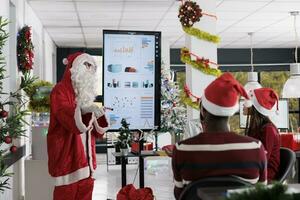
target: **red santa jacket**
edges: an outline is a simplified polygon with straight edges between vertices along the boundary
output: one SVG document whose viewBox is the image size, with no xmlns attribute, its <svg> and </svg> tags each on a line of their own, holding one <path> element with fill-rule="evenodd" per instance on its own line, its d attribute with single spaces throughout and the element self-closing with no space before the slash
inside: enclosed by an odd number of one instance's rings
<svg viewBox="0 0 300 200">
<path fill-rule="evenodd" d="M 82 115 L 79 107 L 76 107 L 75 95 L 71 81 L 70 65 L 66 69 L 63 79 L 53 88 L 50 97 L 51 104 L 50 115 L 50 123 L 47 137 L 48 159 L 49 174 L 55 178 L 55 185 L 58 186 L 71 184 L 91 176 L 96 167 L 95 140 L 96 137 L 102 137 L 105 131 L 104 127 L 108 127 L 108 123 L 104 115 L 97 120 L 93 114 Z"/>
</svg>

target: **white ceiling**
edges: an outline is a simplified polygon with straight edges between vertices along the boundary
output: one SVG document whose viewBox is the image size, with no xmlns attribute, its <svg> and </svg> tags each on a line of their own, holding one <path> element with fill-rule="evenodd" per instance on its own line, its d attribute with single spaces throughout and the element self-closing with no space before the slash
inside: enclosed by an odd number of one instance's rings
<svg viewBox="0 0 300 200">
<path fill-rule="evenodd" d="M 175 0 L 28 0 L 31 6 L 41 20 L 46 29 L 56 44 L 62 47 L 98 47 L 102 46 L 102 29 L 109 29 L 142 30 L 157 31 L 162 31 L 163 37 L 168 38 L 172 47 L 180 47 L 184 45 L 184 35 L 177 17 L 180 2 Z M 282 48 L 295 46 L 294 38 L 293 19 L 289 12 L 297 10 L 300 11 L 300 0 L 216 0 L 218 21 L 217 22 L 217 32 L 221 37 L 222 41 L 219 45 L 220 48 L 246 48 L 250 46 L 250 41 L 247 33 L 254 32 L 253 41 L 254 48 Z M 297 26 L 300 34 L 300 14 L 297 19 Z"/>
</svg>

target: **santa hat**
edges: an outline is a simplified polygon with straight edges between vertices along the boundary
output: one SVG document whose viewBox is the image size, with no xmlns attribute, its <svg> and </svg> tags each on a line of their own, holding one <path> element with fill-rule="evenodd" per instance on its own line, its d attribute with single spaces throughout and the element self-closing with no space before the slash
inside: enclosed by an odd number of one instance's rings
<svg viewBox="0 0 300 200">
<path fill-rule="evenodd" d="M 275 91 L 270 88 L 258 88 L 260 89 L 250 90 L 249 93 L 250 99 L 253 105 L 259 113 L 266 116 L 270 116 L 274 115 L 274 113 L 278 114 L 278 96 Z"/>
<path fill-rule="evenodd" d="M 81 62 L 86 61 L 95 62 L 93 58 L 88 54 L 80 52 L 76 52 L 76 53 L 71 54 L 66 58 L 63 59 L 63 64 L 66 65 L 70 68 L 73 66 L 78 66 Z"/>
<path fill-rule="evenodd" d="M 205 109 L 210 113 L 217 116 L 231 116 L 239 110 L 239 96 L 242 96 L 249 100 L 249 98 L 246 92 L 241 84 L 229 73 L 225 73 L 215 80 L 206 88 L 202 97 L 202 104 Z"/>
</svg>

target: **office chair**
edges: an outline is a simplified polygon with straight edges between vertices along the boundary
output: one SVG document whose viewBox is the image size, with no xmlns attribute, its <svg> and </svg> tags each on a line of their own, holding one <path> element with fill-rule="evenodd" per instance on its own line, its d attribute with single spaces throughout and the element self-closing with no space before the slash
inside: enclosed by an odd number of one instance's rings
<svg viewBox="0 0 300 200">
<path fill-rule="evenodd" d="M 296 161 L 296 157 L 295 152 L 294 152 L 290 149 L 282 147 L 280 149 L 280 166 L 279 171 L 276 177 L 275 181 L 282 182 L 280 183 L 284 182 L 291 173 L 293 169 L 293 165 L 294 166 Z"/>
<path fill-rule="evenodd" d="M 219 188 L 217 187 L 222 188 L 224 187 L 230 189 L 236 189 L 244 187 L 249 187 L 253 186 L 253 185 L 249 183 L 235 177 L 231 176 L 222 176 L 218 177 L 210 177 L 201 179 L 193 182 L 187 185 L 182 192 L 179 198 L 179 200 L 201 200 L 200 196 L 199 198 L 197 193 L 198 191 L 199 193 L 198 188 L 212 188 L 214 187 Z M 206 199 L 207 198 L 203 197 L 202 198 L 202 200 Z M 211 196 L 210 198 L 208 197 L 207 199 L 211 199 Z M 205 196 L 204 192 L 203 196 Z M 225 191 L 226 193 L 226 188 Z"/>
</svg>

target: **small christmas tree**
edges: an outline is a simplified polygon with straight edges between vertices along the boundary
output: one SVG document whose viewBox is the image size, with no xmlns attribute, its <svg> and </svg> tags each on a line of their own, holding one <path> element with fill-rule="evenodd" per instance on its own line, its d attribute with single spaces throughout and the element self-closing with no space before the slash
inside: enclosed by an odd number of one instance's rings
<svg viewBox="0 0 300 200">
<path fill-rule="evenodd" d="M 128 148 L 128 147 L 130 144 L 131 138 L 131 134 L 129 129 L 129 125 L 131 125 L 125 121 L 127 120 L 123 118 L 121 121 L 121 125 L 122 125 L 119 129 L 119 133 L 118 140 L 116 144 L 116 146 L 120 148 L 120 149 L 124 149 Z"/>
<path fill-rule="evenodd" d="M 4 55 L 2 51 L 6 41 L 9 36 L 5 29 L 5 25 L 6 27 L 9 21 L 5 20 L 0 16 L 0 95 L 1 93 L 0 100 L 0 192 L 4 192 L 5 189 L 10 189 L 8 181 L 10 176 L 13 174 L 7 172 L 7 167 L 4 162 L 5 156 L 8 152 L 15 153 L 18 149 L 18 147 L 14 145 L 14 141 L 22 136 L 25 136 L 25 131 L 24 124 L 28 124 L 24 120 L 24 116 L 29 114 L 27 110 L 24 110 L 26 102 L 24 102 L 24 98 L 20 93 L 21 90 L 26 88 L 36 79 L 31 77 L 28 73 L 22 77 L 20 87 L 14 92 L 6 93 L 3 89 L 3 82 L 5 78 L 5 68 L 6 64 Z"/>
<path fill-rule="evenodd" d="M 178 83 L 170 79 L 170 71 L 165 69 L 165 67 L 162 67 L 161 78 L 161 131 L 164 132 L 168 132 L 174 135 L 176 141 L 178 141 L 180 137 L 183 133 L 186 125 L 187 119 L 187 111 L 185 106 L 181 103 L 180 98 L 180 91 Z"/>
</svg>

